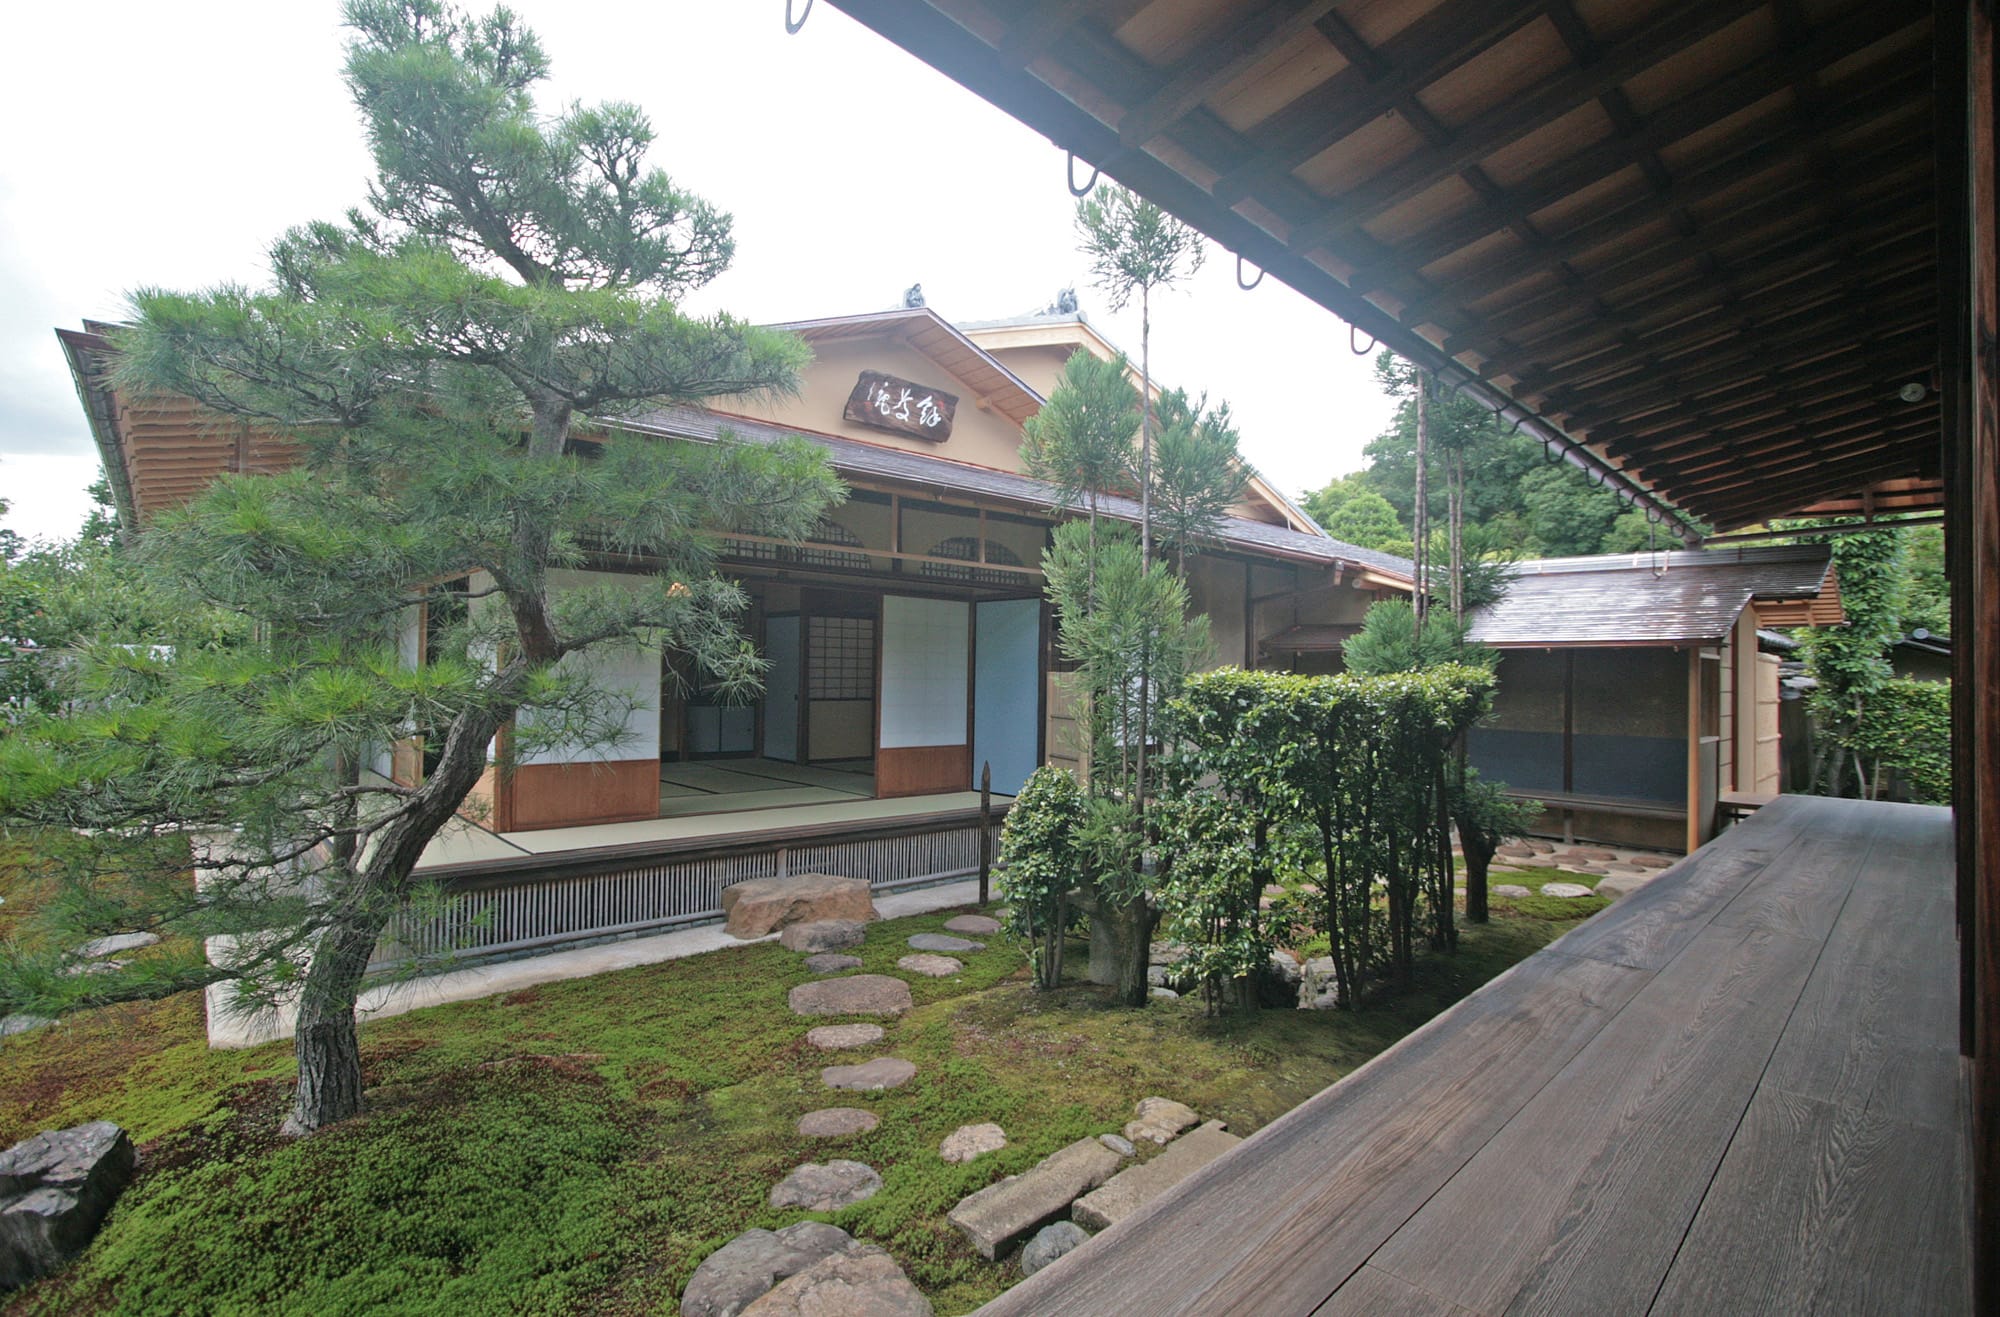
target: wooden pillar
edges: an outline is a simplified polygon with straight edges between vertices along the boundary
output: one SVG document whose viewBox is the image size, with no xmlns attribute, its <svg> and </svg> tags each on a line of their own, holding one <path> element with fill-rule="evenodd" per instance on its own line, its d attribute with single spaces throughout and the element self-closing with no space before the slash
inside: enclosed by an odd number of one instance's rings
<svg viewBox="0 0 2000 1317">
<path fill-rule="evenodd" d="M 1753 792 L 1757 790 L 1758 708 L 1759 649 L 1755 608 L 1746 608 L 1736 626 L 1731 654 L 1733 663 L 1732 684 L 1733 781 L 1729 784 L 1718 783 L 1718 789 Z"/>
<path fill-rule="evenodd" d="M 1691 855 L 1702 843 L 1704 830 L 1701 819 L 1701 762 L 1704 751 L 1702 733 L 1701 665 L 1703 661 L 1699 647 L 1692 647 L 1688 650 L 1687 687 L 1687 771 L 1685 849 Z"/>
<path fill-rule="evenodd" d="M 1996 228 L 1995 34 L 1990 2 L 1939 5 L 1941 266 L 1948 513 L 1956 523 L 1951 548 L 1955 626 L 1954 720 L 1960 906 L 1962 1043 L 1971 1057 L 1975 1312 L 2000 1312 L 2000 731 L 1991 701 L 2000 688 L 2000 228 Z"/>
</svg>

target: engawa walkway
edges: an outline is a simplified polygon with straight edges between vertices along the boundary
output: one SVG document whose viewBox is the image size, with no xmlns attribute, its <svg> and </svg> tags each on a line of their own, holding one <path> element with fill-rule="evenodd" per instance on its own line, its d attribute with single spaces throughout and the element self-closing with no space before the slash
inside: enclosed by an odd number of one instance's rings
<svg viewBox="0 0 2000 1317">
<path fill-rule="evenodd" d="M 1949 813 L 1939 809 L 1786 796 L 1188 1179 L 1181 1187 L 988 1305 L 985 1314 L 1169 1314 L 1641 1313 L 1953 1313 L 1970 1311 L 1967 1109 L 1958 1060 Z"/>
</svg>

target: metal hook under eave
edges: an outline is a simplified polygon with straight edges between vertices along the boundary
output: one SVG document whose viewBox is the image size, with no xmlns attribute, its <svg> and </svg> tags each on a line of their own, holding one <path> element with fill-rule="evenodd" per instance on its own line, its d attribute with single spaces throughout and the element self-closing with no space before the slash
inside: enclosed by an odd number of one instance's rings
<svg viewBox="0 0 2000 1317">
<path fill-rule="evenodd" d="M 1369 336 L 1369 345 L 1365 348 L 1356 346 L 1356 336 L 1359 327 L 1350 322 L 1350 349 L 1355 356 L 1365 356 L 1374 351 L 1379 341 L 1371 334 Z"/>
<path fill-rule="evenodd" d="M 1067 153 L 1067 184 L 1070 192 L 1073 196 L 1081 198 L 1087 195 L 1095 185 L 1099 177 L 1099 168 L 1092 165 L 1089 179 L 1079 188 L 1075 180 L 1075 167 L 1077 160 L 1076 154 L 1072 151 Z"/>
<path fill-rule="evenodd" d="M 1561 464 L 1565 459 L 1563 453 L 1554 441 L 1545 439 L 1543 443 L 1544 449 L 1544 460 L 1547 465 L 1553 466 Z"/>
<path fill-rule="evenodd" d="M 1243 280 L 1244 259 L 1240 253 L 1236 257 L 1236 280 L 1239 288 L 1246 292 L 1252 290 L 1262 283 L 1265 273 L 1260 267 L 1255 279 L 1247 283 Z"/>
<path fill-rule="evenodd" d="M 804 10 L 794 19 L 792 15 L 793 0 L 786 0 L 786 18 L 785 22 L 787 33 L 795 36 L 803 27 L 809 16 L 813 6 L 814 0 L 805 0 Z"/>
</svg>

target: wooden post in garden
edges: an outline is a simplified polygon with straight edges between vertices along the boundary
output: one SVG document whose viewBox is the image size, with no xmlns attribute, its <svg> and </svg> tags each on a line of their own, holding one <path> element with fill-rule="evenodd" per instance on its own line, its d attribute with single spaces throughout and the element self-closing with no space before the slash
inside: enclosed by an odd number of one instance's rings
<svg viewBox="0 0 2000 1317">
<path fill-rule="evenodd" d="M 980 779 L 980 796 L 978 842 L 978 857 L 979 901 L 982 907 L 987 904 L 990 898 L 989 888 L 992 856 L 992 814 L 990 761 L 983 761 Z"/>
</svg>

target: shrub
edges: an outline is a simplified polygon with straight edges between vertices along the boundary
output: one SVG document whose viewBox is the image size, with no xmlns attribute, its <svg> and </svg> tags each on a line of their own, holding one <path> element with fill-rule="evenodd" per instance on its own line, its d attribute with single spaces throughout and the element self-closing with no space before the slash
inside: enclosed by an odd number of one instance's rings
<svg viewBox="0 0 2000 1317">
<path fill-rule="evenodd" d="M 1066 920 L 1065 897 L 1083 881 L 1081 839 L 1086 813 L 1086 796 L 1069 770 L 1044 764 L 1030 775 L 1008 813 L 1002 835 L 998 881 L 1001 895 L 1010 903 L 1009 931 L 1030 943 L 1030 957 L 1039 986 L 1054 987 L 1060 972 L 1060 938 Z"/>
</svg>

